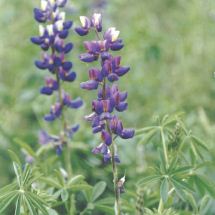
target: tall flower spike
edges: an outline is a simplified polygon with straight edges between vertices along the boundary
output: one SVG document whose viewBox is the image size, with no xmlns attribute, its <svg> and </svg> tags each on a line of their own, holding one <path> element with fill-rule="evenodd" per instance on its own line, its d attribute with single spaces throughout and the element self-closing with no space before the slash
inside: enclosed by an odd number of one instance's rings
<svg viewBox="0 0 215 215">
<path fill-rule="evenodd" d="M 112 55 L 111 51 L 117 51 L 123 48 L 123 43 L 119 36 L 120 32 L 114 26 L 102 33 L 102 19 L 101 14 L 94 13 L 91 19 L 82 15 L 80 18 L 82 26 L 76 28 L 76 32 L 81 36 L 88 34 L 91 30 L 96 33 L 97 40 L 89 41 L 85 41 L 84 45 L 86 52 L 80 55 L 80 60 L 88 63 L 96 61 L 100 62 L 102 68 L 93 68 L 89 69 L 89 80 L 80 84 L 80 87 L 87 90 L 98 90 L 98 98 L 92 101 L 92 109 L 93 113 L 84 118 L 91 123 L 93 133 L 101 133 L 101 143 L 91 151 L 95 154 L 102 154 L 104 163 L 112 162 L 115 192 L 115 214 L 120 215 L 120 193 L 123 187 L 118 185 L 122 182 L 118 180 L 116 163 L 120 162 L 117 152 L 117 147 L 114 141 L 117 137 L 125 139 L 132 138 L 134 135 L 134 129 L 129 128 L 129 129 L 124 128 L 122 123 L 115 112 L 122 112 L 126 110 L 128 106 L 126 101 L 127 97 L 127 92 L 121 92 L 116 84 L 111 84 L 117 81 L 131 69 L 128 67 L 121 66 L 121 57 Z"/>
<path fill-rule="evenodd" d="M 56 93 L 57 98 L 55 104 L 51 108 L 49 114 L 45 115 L 44 118 L 46 121 L 51 122 L 58 118 L 62 120 L 63 127 L 61 132 L 61 135 L 57 136 L 50 135 L 44 131 L 40 132 L 39 142 L 42 144 L 52 143 L 56 150 L 57 154 L 61 154 L 63 146 L 66 142 L 65 138 L 72 138 L 73 134 L 77 131 L 79 127 L 78 125 L 72 126 L 68 126 L 64 116 L 64 108 L 71 108 L 76 109 L 82 106 L 83 102 L 80 98 L 72 99 L 62 88 L 63 82 L 73 82 L 76 78 L 76 73 L 72 71 L 73 66 L 72 62 L 66 60 L 66 56 L 73 48 L 73 44 L 65 41 L 69 33 L 69 31 L 72 26 L 72 21 L 65 21 L 65 13 L 59 9 L 64 7 L 67 1 L 68 0 L 41 0 L 41 8 L 34 8 L 34 16 L 36 21 L 40 23 L 39 26 L 39 36 L 32 37 L 31 40 L 34 44 L 40 46 L 43 52 L 42 55 L 42 59 L 35 61 L 35 66 L 42 70 L 48 70 L 51 74 L 45 78 L 45 86 L 41 87 L 40 93 L 46 95 L 52 95 Z"/>
</svg>

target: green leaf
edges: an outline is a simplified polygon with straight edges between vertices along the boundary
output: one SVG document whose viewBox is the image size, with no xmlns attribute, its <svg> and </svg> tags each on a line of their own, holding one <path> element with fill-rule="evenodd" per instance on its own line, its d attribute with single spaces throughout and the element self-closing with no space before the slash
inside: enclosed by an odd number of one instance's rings
<svg viewBox="0 0 215 215">
<path fill-rule="evenodd" d="M 15 210 L 15 214 L 13 215 L 20 215 L 20 204 L 21 196 L 19 195 L 16 202 Z"/>
<path fill-rule="evenodd" d="M 12 202 L 16 199 L 18 195 L 17 191 L 13 191 L 13 192 L 9 194 L 6 196 L 5 197 L 5 198 L 1 200 L 0 205 L 0 213 L 2 213 Z"/>
<path fill-rule="evenodd" d="M 149 131 L 157 128 L 159 126 L 148 126 L 150 127 L 146 127 L 139 129 L 138 128 L 135 132 L 135 136 L 139 136 L 144 134 L 143 133 L 149 132 Z"/>
<path fill-rule="evenodd" d="M 72 185 L 71 185 L 69 189 L 70 189 L 74 191 L 80 191 L 83 190 L 81 191 L 86 190 L 91 190 L 92 188 L 90 185 L 86 184 L 82 183 L 84 184 Z"/>
<path fill-rule="evenodd" d="M 200 147 L 206 151 L 209 151 L 208 147 L 201 141 L 198 137 L 191 135 L 191 138 L 193 141 L 195 143 Z"/>
<path fill-rule="evenodd" d="M 104 192 L 106 187 L 106 183 L 102 181 L 100 182 L 99 182 L 93 187 L 91 199 L 93 203 L 103 192 Z"/>
<path fill-rule="evenodd" d="M 63 202 L 66 202 L 68 200 L 69 196 L 68 192 L 66 191 L 68 190 L 62 189 L 61 192 L 61 198 Z"/>
<path fill-rule="evenodd" d="M 141 139 L 138 143 L 139 144 L 144 144 L 149 142 L 151 138 L 153 138 L 156 133 L 157 133 L 158 129 L 156 128 L 157 129 L 153 129 L 148 132 L 148 133 L 141 135 L 142 138 Z"/>
<path fill-rule="evenodd" d="M 45 207 L 45 205 L 47 205 L 45 201 L 42 199 L 40 199 L 40 197 L 33 193 L 31 193 L 29 192 L 25 194 L 26 198 L 30 201 L 28 202 L 31 202 L 34 207 L 40 210 L 43 214 L 44 215 L 48 215 L 48 213 Z"/>
<path fill-rule="evenodd" d="M 192 166 L 183 166 L 185 167 L 181 167 L 176 169 L 171 172 L 169 172 L 169 174 L 176 175 L 177 174 L 181 174 L 179 175 L 183 174 L 181 175 L 189 173 L 192 168 Z"/>
<path fill-rule="evenodd" d="M 189 192 L 195 192 L 195 191 L 192 186 L 188 183 L 186 183 L 183 179 L 179 179 L 175 177 L 172 177 L 171 180 L 178 184 L 179 187 L 181 187 L 181 189 L 187 190 Z"/>
<path fill-rule="evenodd" d="M 214 198 L 215 198 L 215 185 L 213 181 L 211 180 L 210 180 L 204 176 L 202 175 L 196 175 L 196 177 L 195 177 L 198 184 L 199 185 L 200 183 L 200 187 L 204 189 L 206 191 Z"/>
<path fill-rule="evenodd" d="M 73 177 L 68 181 L 68 186 L 76 184 L 81 182 L 86 178 L 82 175 L 78 175 Z"/>
<path fill-rule="evenodd" d="M 16 182 L 14 182 L 10 184 L 5 186 L 4 187 L 0 189 L 0 200 L 2 196 L 11 191 L 14 191 L 17 187 L 17 186 Z"/>
<path fill-rule="evenodd" d="M 13 162 L 13 165 L 14 171 L 16 175 L 17 181 L 19 186 L 21 186 L 22 174 L 21 168 L 20 167 L 17 163 Z"/>
<path fill-rule="evenodd" d="M 145 184 L 156 182 L 160 180 L 161 176 L 159 175 L 151 175 L 153 176 L 148 176 L 141 179 L 137 182 L 137 186 L 141 186 Z"/>
<path fill-rule="evenodd" d="M 28 144 L 24 142 L 18 138 L 14 138 L 14 142 L 16 143 L 27 151 L 29 154 L 30 155 L 33 157 L 36 157 L 36 155 L 34 151 L 29 145 L 30 144 Z"/>
<path fill-rule="evenodd" d="M 205 195 L 202 199 L 200 204 L 199 209 L 200 214 L 206 214 L 206 213 L 208 209 L 208 205 L 210 204 L 208 204 L 210 199 L 208 195 Z"/>
<path fill-rule="evenodd" d="M 115 198 L 109 197 L 108 198 L 104 198 L 100 200 L 96 201 L 96 205 L 113 205 L 115 200 L 113 199 Z"/>
<path fill-rule="evenodd" d="M 16 154 L 16 152 L 15 154 L 12 150 L 8 150 L 9 155 L 12 161 L 16 162 L 17 164 L 21 166 L 21 162 L 19 158 Z"/>
<path fill-rule="evenodd" d="M 58 215 L 58 214 L 54 209 L 50 208 L 48 210 L 49 215 Z"/>
<path fill-rule="evenodd" d="M 28 183 L 29 180 L 31 176 L 32 170 L 31 172 L 31 168 L 29 164 L 26 164 L 25 167 L 23 175 L 23 179 L 22 184 L 23 186 Z"/>
<path fill-rule="evenodd" d="M 114 215 L 114 211 L 113 207 L 111 207 L 104 205 L 96 205 L 98 204 L 95 205 L 96 209 L 98 209 L 100 211 L 105 212 L 105 214 L 112 215 Z"/>
<path fill-rule="evenodd" d="M 166 203 L 168 199 L 169 184 L 167 177 L 166 179 L 165 177 L 161 183 L 160 190 L 160 194 L 162 199 L 164 203 Z"/>
<path fill-rule="evenodd" d="M 22 195 L 23 200 L 27 206 L 29 211 L 30 211 L 31 215 L 37 215 L 39 214 L 35 211 L 34 204 L 24 195 Z"/>
<path fill-rule="evenodd" d="M 198 211 L 198 207 L 196 203 L 195 199 L 191 193 L 186 192 L 186 198 L 192 207 L 195 212 L 196 215 Z"/>
<path fill-rule="evenodd" d="M 63 187 L 58 183 L 59 182 L 54 179 L 55 178 L 45 177 L 40 177 L 39 180 L 47 184 L 48 185 L 59 189 Z"/>
</svg>

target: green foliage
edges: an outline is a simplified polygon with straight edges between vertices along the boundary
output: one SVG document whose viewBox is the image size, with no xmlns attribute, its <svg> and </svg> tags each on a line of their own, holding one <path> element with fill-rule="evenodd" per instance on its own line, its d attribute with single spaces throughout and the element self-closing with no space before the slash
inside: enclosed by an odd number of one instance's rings
<svg viewBox="0 0 215 215">
<path fill-rule="evenodd" d="M 31 215 L 35 215 L 40 212 L 45 215 L 49 214 L 47 210 L 49 208 L 49 204 L 53 201 L 52 197 L 42 191 L 38 189 L 33 187 L 33 184 L 36 183 L 37 178 L 33 177 L 31 167 L 27 164 L 26 164 L 23 171 L 22 172 L 22 167 L 18 164 L 14 162 L 13 164 L 15 175 L 16 173 L 16 181 L 5 187 L 0 190 L 0 214 L 4 212 L 11 204 L 15 202 L 15 212 L 13 212 L 17 215 L 22 214 L 22 210 L 25 214 L 29 212 Z"/>
<path fill-rule="evenodd" d="M 214 198 L 214 187 L 213 179 L 211 179 L 202 175 L 201 171 L 205 166 L 205 155 L 209 156 L 209 149 L 202 141 L 188 130 L 181 119 L 180 115 L 168 116 L 167 115 L 162 118 L 156 118 L 157 125 L 141 129 L 136 133 L 139 140 L 140 138 L 139 144 L 150 144 L 152 141 L 158 149 L 160 159 L 158 161 L 157 165 L 153 165 L 157 161 L 152 161 L 151 169 L 154 171 L 148 176 L 144 177 L 137 182 L 137 188 L 142 189 L 146 186 L 156 187 L 155 183 L 160 186 L 160 201 L 158 209 L 159 214 L 168 214 L 168 211 L 164 211 L 164 206 L 168 208 L 172 206 L 178 209 L 176 205 L 172 202 L 172 198 L 179 197 L 177 201 L 181 201 L 191 206 L 193 210 L 197 212 L 199 210 L 196 201 L 197 199 L 206 198 L 205 195 L 207 194 Z M 180 209 L 185 210 L 184 206 Z M 156 214 L 156 211 L 150 213 Z M 150 133 L 150 139 L 148 133 Z M 200 153 L 194 153 L 198 151 Z"/>
<path fill-rule="evenodd" d="M 163 212 L 172 211 L 184 215 L 197 214 L 206 215 L 215 214 L 214 188 L 215 170 L 215 149 L 214 145 L 215 133 L 215 85 L 213 76 L 214 68 L 214 47 L 215 29 L 214 14 L 215 4 L 214 0 L 149 0 L 143 1 L 113 0 L 108 2 L 106 7 L 102 10 L 104 17 L 104 24 L 110 24 L 120 29 L 120 33 L 126 45 L 123 51 L 123 64 L 131 66 L 131 72 L 122 80 L 120 89 L 128 91 L 129 111 L 123 117 L 126 126 L 137 127 L 136 139 L 128 142 L 118 142 L 122 173 L 126 170 L 125 192 L 122 196 L 123 213 L 136 214 L 136 206 L 142 215 L 142 208 L 149 208 L 144 211 L 156 214 L 158 208 L 161 195 L 160 188 L 166 174 L 168 175 L 168 199 L 164 206 Z M 51 129 L 41 118 L 48 111 L 53 101 L 45 99 L 39 95 L 38 90 L 43 83 L 44 72 L 36 71 L 33 63 L 38 53 L 38 49 L 30 44 L 29 37 L 38 33 L 37 26 L 32 17 L 32 9 L 39 3 L 35 1 L 1 0 L 0 5 L 0 77 L 0 104 L 1 108 L 0 121 L 0 187 L 12 183 L 15 188 L 9 187 L 13 191 L 18 188 L 18 182 L 10 167 L 10 158 L 19 165 L 25 163 L 25 157 L 30 155 L 35 159 L 31 166 L 33 177 L 37 178 L 37 191 L 29 185 L 28 192 L 44 192 L 56 200 L 47 204 L 52 208 L 46 208 L 50 214 L 67 214 L 66 207 L 70 209 L 73 214 L 83 212 L 87 214 L 112 214 L 112 181 L 110 167 L 104 167 L 99 159 L 91 155 L 91 150 L 99 141 L 93 138 L 88 124 L 83 121 L 83 117 L 90 109 L 90 104 L 86 104 L 80 113 L 69 115 L 67 120 L 80 122 L 80 131 L 68 145 L 72 152 L 71 161 L 73 168 L 73 174 L 67 178 L 59 177 L 60 169 L 65 166 L 64 155 L 57 157 L 51 146 L 39 146 L 37 142 L 37 131 L 42 128 L 52 133 L 59 131 L 59 125 L 55 124 Z M 75 45 L 74 53 L 69 57 L 74 63 L 74 68 L 78 75 L 76 84 L 69 86 L 67 90 L 89 102 L 96 95 L 87 95 L 84 91 L 79 89 L 79 83 L 87 79 L 86 69 L 77 57 L 83 50 L 81 43 L 83 39 L 73 34 L 70 37 Z M 90 14 L 95 11 L 94 4 L 98 0 L 69 1 L 67 12 L 68 17 L 74 20 L 74 24 L 79 25 L 78 14 Z M 98 181 L 105 181 L 107 185 L 105 190 L 87 210 L 93 187 Z M 20 210 L 23 214 L 23 207 L 18 208 L 24 200 L 15 195 L 10 195 L 14 198 L 10 204 L 2 215 L 13 215 L 16 207 L 17 215 Z M 165 141 L 169 165 L 166 164 L 161 135 Z M 155 115 L 169 113 L 169 117 L 158 119 Z M 182 123 L 182 116 L 170 114 L 179 111 L 185 112 Z M 152 116 L 158 120 L 152 125 L 151 120 Z M 5 186 L 0 195 L 7 190 Z M 134 190 L 137 183 L 137 194 Z"/>
</svg>

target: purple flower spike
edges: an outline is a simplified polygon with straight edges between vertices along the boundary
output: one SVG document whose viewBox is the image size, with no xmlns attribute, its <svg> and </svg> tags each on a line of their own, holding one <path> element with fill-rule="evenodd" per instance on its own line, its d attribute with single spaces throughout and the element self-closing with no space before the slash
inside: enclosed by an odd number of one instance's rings
<svg viewBox="0 0 215 215">
<path fill-rule="evenodd" d="M 85 41 L 84 45 L 86 52 L 80 55 L 80 60 L 89 63 L 96 61 L 101 65 L 101 69 L 93 68 L 89 69 L 89 80 L 80 84 L 81 88 L 89 90 L 98 90 L 97 99 L 94 99 L 92 103 L 92 109 L 93 113 L 90 115 L 84 118 L 91 123 L 93 133 L 101 133 L 101 137 L 102 143 L 91 151 L 95 154 L 102 154 L 103 156 L 104 163 L 107 163 L 111 160 L 119 164 L 120 160 L 116 153 L 117 149 L 116 145 L 113 142 L 113 138 L 120 137 L 124 139 L 132 138 L 134 135 L 134 129 L 124 129 L 121 120 L 112 112 L 122 112 L 126 110 L 128 106 L 127 100 L 127 92 L 120 92 L 117 85 L 111 83 L 114 82 L 119 81 L 120 77 L 129 72 L 130 68 L 128 67 L 121 66 L 121 56 L 113 56 L 111 51 L 117 51 L 123 48 L 123 43 L 119 36 L 120 33 L 114 26 L 102 33 L 102 19 L 101 14 L 94 13 L 91 19 L 84 16 L 80 17 L 81 23 L 81 27 L 76 28 L 76 32 L 80 35 L 83 36 L 89 33 L 92 28 L 93 33 L 96 31 L 96 36 L 99 40 Z M 110 147 L 112 143 L 115 150 L 116 148 L 114 158 L 112 158 Z"/>
<path fill-rule="evenodd" d="M 80 98 L 74 99 L 72 100 L 68 94 L 63 89 L 63 83 L 68 82 L 73 82 L 76 78 L 76 73 L 71 70 L 73 66 L 72 62 L 66 60 L 67 54 L 73 50 L 73 43 L 64 41 L 68 36 L 73 23 L 73 22 L 65 19 L 65 14 L 62 10 L 68 0 L 41 0 L 41 8 L 34 8 L 34 17 L 37 22 L 39 22 L 39 35 L 31 37 L 31 42 L 39 46 L 43 52 L 41 60 L 35 60 L 35 66 L 42 70 L 48 70 L 52 76 L 45 79 L 45 85 L 40 89 L 40 93 L 46 95 L 55 95 L 57 96 L 55 104 L 50 108 L 50 112 L 44 116 L 44 120 L 51 122 L 59 118 L 62 118 L 64 126 L 63 127 L 60 135 L 54 137 L 49 135 L 44 131 L 40 133 L 39 139 L 41 144 L 45 144 L 52 142 L 58 155 L 62 154 L 63 146 L 67 142 L 67 138 L 72 138 L 73 134 L 78 130 L 79 126 L 67 127 L 66 117 L 61 117 L 62 115 L 65 108 L 69 108 L 76 109 L 82 106 L 83 102 Z M 88 31 L 91 26 L 91 20 L 81 18 L 84 25 L 81 27 Z M 56 94 L 55 91 L 59 91 Z"/>
</svg>

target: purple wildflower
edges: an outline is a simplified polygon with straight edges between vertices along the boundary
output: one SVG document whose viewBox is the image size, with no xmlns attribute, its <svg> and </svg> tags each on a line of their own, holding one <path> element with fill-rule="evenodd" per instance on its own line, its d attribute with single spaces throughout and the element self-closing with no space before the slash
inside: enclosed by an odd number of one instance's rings
<svg viewBox="0 0 215 215">
<path fill-rule="evenodd" d="M 93 90 L 98 89 L 98 97 L 92 103 L 92 109 L 93 113 L 85 117 L 85 119 L 91 122 L 92 129 L 93 133 L 101 133 L 101 137 L 102 143 L 91 151 L 95 154 L 102 154 L 104 162 L 108 162 L 112 159 L 117 163 L 121 162 L 114 148 L 111 153 L 110 147 L 116 137 L 120 137 L 124 139 L 132 138 L 134 135 L 134 129 L 128 129 L 124 128 L 122 122 L 113 111 L 122 112 L 127 109 L 128 105 L 126 101 L 127 97 L 127 92 L 121 92 L 116 84 L 110 84 L 118 81 L 120 77 L 126 74 L 131 69 L 128 67 L 121 66 L 121 56 L 113 56 L 110 51 L 117 51 L 123 48 L 123 44 L 122 40 L 118 38 L 120 32 L 113 27 L 104 32 L 102 38 L 100 35 L 102 31 L 102 19 L 101 14 L 96 13 L 90 18 L 84 16 L 80 16 L 81 26 L 76 28 L 76 32 L 81 36 L 87 35 L 91 30 L 96 32 L 97 40 L 89 41 L 85 41 L 84 45 L 86 52 L 80 55 L 80 60 L 88 63 L 99 60 L 101 63 L 101 68 L 91 68 L 89 71 L 89 80 L 80 84 L 80 87 L 87 90 Z"/>
<path fill-rule="evenodd" d="M 39 139 L 39 143 L 43 145 L 49 143 L 55 143 L 54 145 L 56 149 L 57 154 L 61 154 L 62 150 L 62 146 L 65 141 L 65 137 L 72 137 L 74 133 L 78 130 L 76 126 L 68 127 L 63 116 L 65 108 L 71 108 L 76 109 L 82 106 L 83 102 L 80 98 L 72 99 L 62 88 L 62 82 L 73 82 L 76 78 L 76 73 L 72 70 L 73 66 L 72 62 L 66 60 L 66 56 L 73 48 L 73 44 L 69 42 L 67 43 L 65 40 L 68 36 L 73 23 L 65 20 L 65 12 L 61 11 L 61 8 L 63 8 L 67 2 L 67 0 L 41 0 L 41 8 L 34 8 L 34 17 L 36 21 L 40 23 L 39 28 L 39 36 L 35 36 L 31 38 L 31 41 L 42 49 L 42 59 L 35 61 L 36 67 L 42 70 L 48 70 L 51 75 L 45 79 L 45 85 L 40 89 L 40 93 L 49 96 L 55 93 L 57 94 L 57 99 L 55 103 L 51 107 L 49 113 L 44 116 L 44 119 L 49 122 L 51 122 L 59 118 L 63 121 L 64 125 L 63 132 L 63 137 L 60 135 L 54 138 L 44 131 L 40 132 Z"/>
</svg>

